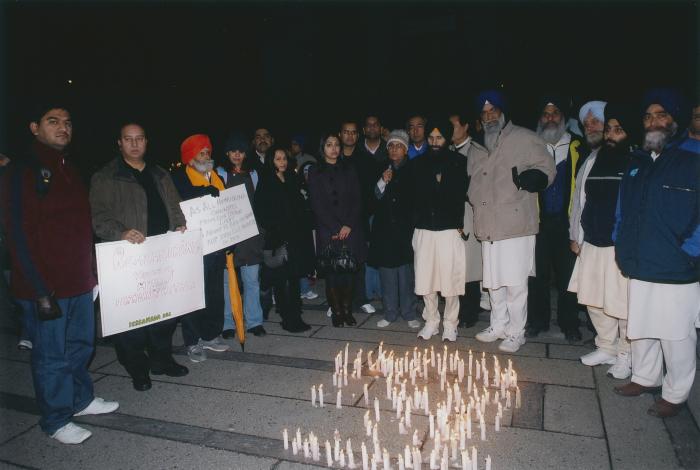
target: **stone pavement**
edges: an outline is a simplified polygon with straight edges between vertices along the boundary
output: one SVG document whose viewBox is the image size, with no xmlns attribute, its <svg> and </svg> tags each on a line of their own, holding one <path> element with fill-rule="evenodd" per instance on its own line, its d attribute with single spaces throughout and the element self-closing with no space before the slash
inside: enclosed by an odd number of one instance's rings
<svg viewBox="0 0 700 470">
<path fill-rule="evenodd" d="M 433 344 L 438 351 L 443 348 L 437 336 L 429 342 L 419 341 L 402 321 L 381 330 L 375 326 L 380 315 L 357 314 L 358 328 L 333 328 L 325 314 L 326 307 L 323 298 L 305 304 L 305 320 L 314 326 L 311 331 L 296 335 L 282 331 L 275 313 L 265 325 L 269 335 L 263 338 L 248 337 L 245 354 L 232 340 L 232 352 L 210 353 L 207 361 L 193 365 L 181 351 L 175 357 L 190 368 L 190 375 L 181 378 L 153 377 L 153 389 L 144 393 L 136 392 L 108 342 L 100 341 L 91 368 L 97 395 L 121 403 L 117 414 L 75 419 L 93 431 L 93 437 L 80 446 L 64 446 L 44 436 L 38 426 L 27 353 L 16 350 L 15 332 L 4 308 L 0 330 L 0 468 L 78 469 L 89 468 L 112 469 L 310 469 L 325 465 L 324 451 L 317 464 L 283 450 L 281 429 L 313 431 L 323 443 L 338 429 L 343 438 L 352 437 L 357 463 L 361 441 L 366 439 L 362 419 L 366 409 L 361 396 L 363 382 L 369 384 L 370 395 L 381 397 L 380 440 L 394 458 L 411 436 L 399 436 L 395 415 L 384 395 L 384 380 L 365 376 L 361 382 L 352 379 L 343 392 L 343 409 L 336 409 L 332 379 L 334 355 L 349 343 L 351 360 L 358 349 L 376 350 L 379 342 L 399 354 Z M 582 365 L 577 358 L 591 349 L 591 335 L 586 331 L 582 345 L 567 345 L 555 325 L 547 336 L 531 340 L 514 355 L 497 352 L 496 344 L 481 344 L 473 336 L 487 325 L 488 313 L 483 311 L 478 326 L 460 331 L 456 346 L 464 358 L 469 350 L 497 354 L 502 365 L 512 358 L 522 392 L 522 408 L 505 411 L 501 433 L 489 432 L 486 441 L 475 440 L 480 459 L 479 470 L 487 453 L 492 457 L 492 469 L 700 469 L 700 391 L 697 378 L 688 409 L 675 418 L 661 421 L 646 414 L 653 397 L 620 398 L 611 391 L 619 381 L 606 377 L 606 366 L 591 368 Z M 314 409 L 310 403 L 310 386 L 325 383 L 327 407 Z M 413 426 L 424 438 L 429 422 L 422 413 L 414 413 Z M 438 384 L 430 384 L 432 397 L 440 390 Z M 494 418 L 487 413 L 487 430 Z M 183 344 L 178 330 L 175 344 Z"/>
</svg>

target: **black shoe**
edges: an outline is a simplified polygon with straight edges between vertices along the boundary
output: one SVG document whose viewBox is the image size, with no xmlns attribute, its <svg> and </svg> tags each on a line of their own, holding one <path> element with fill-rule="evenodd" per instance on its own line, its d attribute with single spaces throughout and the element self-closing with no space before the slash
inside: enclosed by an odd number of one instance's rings
<svg viewBox="0 0 700 470">
<path fill-rule="evenodd" d="M 255 336 L 262 337 L 260 336 L 264 336 L 267 334 L 263 326 L 262 325 L 258 325 L 256 326 L 251 328 L 246 331 L 250 333 L 251 333 Z"/>
<path fill-rule="evenodd" d="M 172 377 L 179 377 L 186 376 L 189 372 L 188 368 L 177 363 L 173 361 L 163 367 L 153 367 L 150 374 L 157 375 L 164 375 Z"/>
<path fill-rule="evenodd" d="M 334 312 L 331 317 L 333 327 L 343 327 L 344 325 L 344 319 L 341 315 Z"/>
<path fill-rule="evenodd" d="M 565 330 L 564 333 L 566 340 L 570 342 L 570 343 L 579 342 L 582 340 L 582 336 L 580 331 L 579 328 L 573 328 L 571 329 Z"/>
<path fill-rule="evenodd" d="M 475 326 L 477 322 L 477 319 L 471 319 L 467 320 L 461 320 L 458 325 L 458 328 L 469 328 Z"/>
<path fill-rule="evenodd" d="M 293 333 L 299 333 L 310 330 L 312 327 L 301 320 L 292 324 L 288 324 L 282 323 L 282 328 L 286 331 Z"/>
<path fill-rule="evenodd" d="M 346 325 L 350 326 L 354 326 L 357 324 L 356 320 L 353 316 L 352 313 L 348 312 L 343 316 L 343 320 Z"/>
<path fill-rule="evenodd" d="M 153 387 L 149 376 L 147 374 L 142 376 L 132 377 L 132 381 L 133 387 L 136 391 L 141 391 L 141 392 L 149 390 Z"/>
<path fill-rule="evenodd" d="M 526 328 L 525 335 L 526 338 L 533 338 L 538 336 L 540 332 L 548 331 L 548 329 L 544 329 L 534 326 L 530 326 Z"/>
<path fill-rule="evenodd" d="M 225 339 L 230 339 L 235 337 L 235 333 L 236 334 L 234 329 L 225 329 L 227 330 L 223 330 L 221 336 Z"/>
</svg>

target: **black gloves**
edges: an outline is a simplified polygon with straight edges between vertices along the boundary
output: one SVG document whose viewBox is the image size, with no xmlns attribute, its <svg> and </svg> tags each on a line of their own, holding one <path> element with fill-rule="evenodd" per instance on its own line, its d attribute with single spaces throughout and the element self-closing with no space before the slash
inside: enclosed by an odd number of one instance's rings
<svg viewBox="0 0 700 470">
<path fill-rule="evenodd" d="M 526 170 L 519 174 L 516 167 L 512 167 L 512 177 L 514 183 L 518 189 L 522 189 L 532 193 L 543 191 L 547 186 L 548 183 L 546 174 L 539 170 L 535 169 Z"/>
<path fill-rule="evenodd" d="M 209 186 L 203 187 L 205 194 L 211 195 L 213 197 L 219 197 L 220 192 L 215 186 L 211 185 Z"/>
</svg>

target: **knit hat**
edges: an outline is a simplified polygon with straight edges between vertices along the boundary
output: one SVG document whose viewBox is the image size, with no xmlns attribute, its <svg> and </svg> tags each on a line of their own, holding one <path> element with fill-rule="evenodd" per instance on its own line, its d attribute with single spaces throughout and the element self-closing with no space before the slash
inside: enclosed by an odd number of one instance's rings
<svg viewBox="0 0 700 470">
<path fill-rule="evenodd" d="M 477 116 L 483 111 L 483 107 L 487 104 L 490 104 L 505 113 L 507 109 L 507 104 L 505 96 L 497 90 L 487 90 L 481 92 L 476 98 L 475 103 Z"/>
<path fill-rule="evenodd" d="M 229 135 L 226 141 L 224 151 L 226 153 L 230 151 L 235 151 L 246 152 L 249 147 L 249 141 L 242 132 L 236 131 Z"/>
<path fill-rule="evenodd" d="M 451 141 L 454 129 L 453 125 L 448 119 L 436 118 L 429 118 L 425 126 L 425 131 L 426 139 L 432 133 L 434 129 L 437 129 L 449 145 Z"/>
<path fill-rule="evenodd" d="M 683 97 L 678 90 L 670 88 L 653 88 L 646 92 L 642 101 L 642 113 L 644 113 L 649 106 L 653 104 L 661 105 L 666 112 L 672 115 L 675 121 L 686 121 L 689 117 L 689 111 L 686 110 L 687 106 Z"/>
<path fill-rule="evenodd" d="M 202 149 L 207 148 L 212 152 L 212 145 L 208 136 L 203 134 L 197 134 L 190 136 L 183 141 L 181 145 L 181 160 L 185 165 L 189 164 L 192 160 Z"/>
<path fill-rule="evenodd" d="M 400 129 L 394 129 L 389 135 L 387 139 L 387 149 L 391 142 L 397 142 L 403 145 L 407 150 L 408 148 L 409 136 L 404 130 Z"/>
<path fill-rule="evenodd" d="M 607 103 L 604 101 L 589 101 L 583 105 L 580 109 L 579 114 L 579 120 L 582 124 L 590 112 L 597 119 L 602 122 L 605 122 L 605 115 L 604 111 Z"/>
</svg>

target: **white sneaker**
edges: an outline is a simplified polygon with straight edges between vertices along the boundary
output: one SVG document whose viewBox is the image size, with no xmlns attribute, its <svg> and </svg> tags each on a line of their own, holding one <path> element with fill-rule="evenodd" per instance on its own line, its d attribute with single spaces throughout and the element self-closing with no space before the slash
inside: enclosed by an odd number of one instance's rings
<svg viewBox="0 0 700 470">
<path fill-rule="evenodd" d="M 513 353 L 518 351 L 522 345 L 524 345 L 526 341 L 523 333 L 519 335 L 507 335 L 503 341 L 499 345 L 499 350 Z"/>
<path fill-rule="evenodd" d="M 423 339 L 428 340 L 433 336 L 439 334 L 439 324 L 433 324 L 426 322 L 425 326 L 421 330 L 417 335 L 418 337 Z"/>
<path fill-rule="evenodd" d="M 607 370 L 607 375 L 613 377 L 617 379 L 625 379 L 631 376 L 631 358 L 629 352 L 619 352 L 617 355 L 616 361 L 614 365 Z"/>
<path fill-rule="evenodd" d="M 54 433 L 50 437 L 64 444 L 80 444 L 90 437 L 93 434 L 88 430 L 69 422 Z"/>
<path fill-rule="evenodd" d="M 390 325 L 392 323 L 384 319 L 379 320 L 376 325 L 380 328 L 384 328 Z"/>
<path fill-rule="evenodd" d="M 26 339 L 22 339 L 17 343 L 17 348 L 20 350 L 30 350 L 34 347 L 31 341 Z"/>
<path fill-rule="evenodd" d="M 604 351 L 598 348 L 596 350 L 581 357 L 580 359 L 583 364 L 589 366 L 594 366 L 602 364 L 615 364 L 617 357 Z"/>
<path fill-rule="evenodd" d="M 504 339 L 506 335 L 502 332 L 497 332 L 493 327 L 489 326 L 489 327 L 480 332 L 475 336 L 478 341 L 485 342 L 493 342 L 499 339 Z"/>
<path fill-rule="evenodd" d="M 480 300 L 480 308 L 485 311 L 489 311 L 491 310 L 490 299 L 489 294 L 484 292 L 482 292 Z"/>
<path fill-rule="evenodd" d="M 445 341 L 456 342 L 457 338 L 457 329 L 455 328 L 447 328 L 443 327 L 443 333 L 442 338 L 443 342 Z"/>
<path fill-rule="evenodd" d="M 332 308 L 329 307 L 326 313 L 327 317 L 332 317 L 333 311 L 332 313 Z"/>
<path fill-rule="evenodd" d="M 203 349 L 207 349 L 216 352 L 224 352 L 230 350 L 230 345 L 224 342 L 220 335 L 210 340 L 204 340 L 200 338 L 199 344 Z"/>
<path fill-rule="evenodd" d="M 306 292 L 301 294 L 300 297 L 301 299 L 312 300 L 318 298 L 319 296 L 317 293 L 312 290 L 310 290 Z"/>
<path fill-rule="evenodd" d="M 119 403 L 114 401 L 105 401 L 103 398 L 95 397 L 89 405 L 84 409 L 74 414 L 73 416 L 96 415 L 101 414 L 105 414 L 113 412 L 119 408 Z"/>
<path fill-rule="evenodd" d="M 187 347 L 187 354 L 190 360 L 195 363 L 203 362 L 207 359 L 207 355 L 201 344 L 195 344 Z"/>
<path fill-rule="evenodd" d="M 361 310 L 365 313 L 370 314 L 372 314 L 376 312 L 376 309 L 369 303 L 368 303 L 361 306 Z"/>
<path fill-rule="evenodd" d="M 421 327 L 421 322 L 418 320 L 414 319 L 407 322 L 408 326 L 412 329 L 416 329 Z"/>
</svg>

